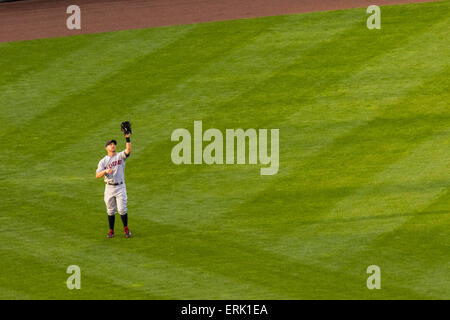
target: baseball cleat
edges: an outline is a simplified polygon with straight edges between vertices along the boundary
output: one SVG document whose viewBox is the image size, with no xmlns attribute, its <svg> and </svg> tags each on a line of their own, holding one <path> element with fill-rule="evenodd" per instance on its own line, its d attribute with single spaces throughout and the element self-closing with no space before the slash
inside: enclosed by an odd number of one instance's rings
<svg viewBox="0 0 450 320">
<path fill-rule="evenodd" d="M 114 231 L 112 230 L 111 229 L 107 235 L 107 238 L 113 238 L 114 236 Z"/>
<path fill-rule="evenodd" d="M 129 227 L 124 227 L 125 235 L 126 238 L 130 238 L 131 237 L 131 233 L 129 229 L 127 228 Z"/>
</svg>

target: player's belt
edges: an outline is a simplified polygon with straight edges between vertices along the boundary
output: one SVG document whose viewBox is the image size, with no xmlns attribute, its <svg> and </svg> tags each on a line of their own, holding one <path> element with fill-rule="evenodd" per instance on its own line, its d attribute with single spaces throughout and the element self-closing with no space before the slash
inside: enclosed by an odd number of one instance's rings
<svg viewBox="0 0 450 320">
<path fill-rule="evenodd" d="M 123 184 L 123 182 L 117 183 L 112 183 L 106 182 L 107 185 L 111 185 L 115 186 Z"/>
</svg>

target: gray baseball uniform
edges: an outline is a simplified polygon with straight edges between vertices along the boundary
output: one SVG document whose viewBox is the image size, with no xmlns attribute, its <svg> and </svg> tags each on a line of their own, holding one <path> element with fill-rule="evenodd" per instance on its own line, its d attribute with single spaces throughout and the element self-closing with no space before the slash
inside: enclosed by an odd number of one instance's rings
<svg viewBox="0 0 450 320">
<path fill-rule="evenodd" d="M 127 213 L 127 196 L 124 173 L 125 169 L 125 162 L 128 157 L 124 150 L 111 157 L 107 155 L 99 161 L 97 171 L 100 172 L 106 169 L 113 169 L 113 174 L 105 174 L 104 179 L 106 184 L 105 188 L 104 199 L 107 209 L 108 215 L 115 215 L 118 209 L 120 215 L 123 215 Z"/>
</svg>

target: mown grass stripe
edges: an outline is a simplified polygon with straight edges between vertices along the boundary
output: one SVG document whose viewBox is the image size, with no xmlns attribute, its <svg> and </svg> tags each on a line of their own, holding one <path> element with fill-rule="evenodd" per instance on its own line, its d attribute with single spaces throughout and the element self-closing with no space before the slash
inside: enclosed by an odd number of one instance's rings
<svg viewBox="0 0 450 320">
<path fill-rule="evenodd" d="M 441 196 L 431 202 L 429 206 L 416 211 L 407 221 L 390 231 L 384 232 L 377 237 L 364 251 L 359 253 L 359 260 L 370 258 L 386 269 L 386 283 L 394 283 L 411 288 L 419 293 L 425 294 L 437 299 L 446 299 L 450 293 L 449 288 L 450 283 L 446 274 L 450 268 L 447 251 L 450 245 L 448 238 L 448 229 L 450 225 L 449 210 L 450 198 L 448 177 L 446 178 L 445 191 L 441 191 Z M 357 260 L 356 256 L 351 260 Z M 411 274 L 416 275 L 411 278 Z"/>
<path fill-rule="evenodd" d="M 43 115 L 47 115 L 53 111 L 65 108 L 66 112 L 76 109 L 76 97 L 100 81 L 107 79 L 116 73 L 127 64 L 143 56 L 147 56 L 152 52 L 160 50 L 189 31 L 192 27 L 185 28 L 155 29 L 145 31 L 139 30 L 131 33 L 135 36 L 125 36 L 131 32 L 125 31 L 105 34 L 80 36 L 79 44 L 87 43 L 78 47 L 69 46 L 73 51 L 55 55 L 53 60 L 46 61 L 51 58 L 44 55 L 48 51 L 64 52 L 66 46 L 79 37 L 73 37 L 44 40 L 35 40 L 40 44 L 37 50 L 28 53 L 30 60 L 34 61 L 37 66 L 45 66 L 34 71 L 26 70 L 26 76 L 19 77 L 16 81 L 9 81 L 0 88 L 1 113 L 0 118 L 11 132 L 22 129 L 24 125 L 34 126 L 36 121 L 41 122 L 41 127 L 47 125 L 43 123 Z M 81 107 L 89 107 L 88 104 Z"/>
<path fill-rule="evenodd" d="M 138 291 L 148 299 L 156 298 L 175 299 L 201 299 L 196 293 L 199 289 L 207 296 L 219 299 L 226 297 L 216 286 L 228 288 L 228 293 L 239 295 L 243 292 L 256 296 L 261 293 L 272 298 L 276 297 L 263 287 L 242 281 L 238 282 L 203 269 L 199 260 L 197 265 L 189 266 L 182 262 L 160 260 L 158 252 L 163 252 L 174 257 L 178 254 L 179 248 L 165 246 L 163 241 L 166 236 L 164 232 L 152 232 L 153 228 L 148 228 L 148 235 L 141 234 L 147 242 L 147 248 L 154 252 L 151 257 L 142 256 L 141 249 L 126 239 L 118 244 L 119 239 L 109 240 L 98 240 L 98 236 L 92 239 L 92 233 L 84 235 L 91 241 L 85 242 L 86 238 L 81 238 L 65 235 L 61 232 L 46 228 L 43 224 L 47 222 L 45 218 L 35 219 L 34 225 L 39 226 L 39 230 L 30 230 L 26 236 L 15 242 L 9 248 L 10 252 L 19 252 L 35 262 L 26 264 L 31 271 L 36 264 L 45 265 L 46 275 L 29 273 L 44 283 L 49 282 L 56 292 L 41 292 L 51 299 L 53 294 L 70 298 L 70 293 L 65 286 L 65 282 L 59 283 L 67 276 L 62 273 L 69 264 L 78 264 L 82 270 L 85 290 L 76 295 L 80 298 L 91 296 L 92 287 L 98 285 L 95 279 L 100 278 L 114 286 Z M 48 246 L 56 236 L 59 240 L 59 246 Z M 27 269 L 16 273 L 20 279 L 27 274 Z M 15 233 L 7 231 L 5 236 L 14 239 Z M 17 281 L 12 280 L 14 284 L 18 285 Z M 119 231 L 116 237 L 121 237 Z M 96 243 L 94 248 L 91 243 Z M 45 251 L 40 249 L 46 247 Z M 180 286 L 184 288 L 181 292 Z"/>
</svg>

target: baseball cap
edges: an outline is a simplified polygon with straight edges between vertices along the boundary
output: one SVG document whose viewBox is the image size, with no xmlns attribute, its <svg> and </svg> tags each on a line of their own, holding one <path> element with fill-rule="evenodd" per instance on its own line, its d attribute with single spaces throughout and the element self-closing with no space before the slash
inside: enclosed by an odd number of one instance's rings
<svg viewBox="0 0 450 320">
<path fill-rule="evenodd" d="M 117 141 L 113 139 L 112 140 L 108 140 L 105 145 L 105 147 L 112 143 L 115 143 L 113 144 L 117 145 Z"/>
</svg>

